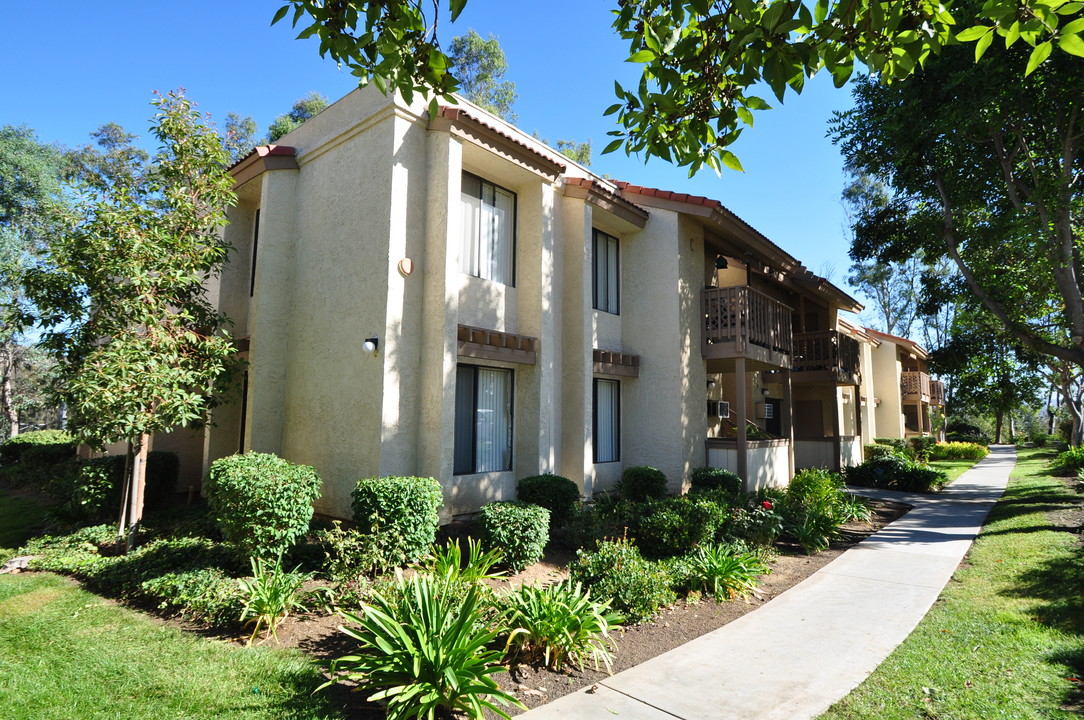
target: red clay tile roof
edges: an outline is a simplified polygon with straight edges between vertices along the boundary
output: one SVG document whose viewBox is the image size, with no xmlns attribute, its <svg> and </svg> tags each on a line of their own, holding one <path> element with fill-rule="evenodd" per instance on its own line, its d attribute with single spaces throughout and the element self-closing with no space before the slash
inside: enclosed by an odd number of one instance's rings
<svg viewBox="0 0 1084 720">
<path fill-rule="evenodd" d="M 438 115 L 452 122 L 460 121 L 465 118 L 485 128 L 517 146 L 523 150 L 536 156 L 559 168 L 561 174 L 567 169 L 567 164 L 563 161 L 542 152 L 492 123 L 488 122 L 483 116 L 470 112 L 469 108 L 441 105 Z M 554 151 L 554 155 L 563 158 L 560 154 Z"/>
<path fill-rule="evenodd" d="M 577 177 L 565 176 L 564 181 L 566 185 L 585 188 L 589 192 L 597 192 L 612 201 L 627 208 L 635 214 L 646 219 L 649 215 L 648 211 L 623 197 L 620 193 L 613 190 L 605 183 L 594 179 Z"/>
<path fill-rule="evenodd" d="M 897 343 L 911 346 L 921 352 L 924 357 L 928 355 L 927 351 L 917 343 L 907 338 L 897 336 L 871 328 L 866 327 L 865 330 L 875 335 L 888 339 Z"/>
<path fill-rule="evenodd" d="M 231 170 L 250 158 L 254 156 L 264 157 L 272 155 L 289 156 L 296 155 L 296 148 L 288 146 L 271 145 L 259 146 L 256 147 L 244 156 L 228 167 L 228 170 Z"/>
</svg>

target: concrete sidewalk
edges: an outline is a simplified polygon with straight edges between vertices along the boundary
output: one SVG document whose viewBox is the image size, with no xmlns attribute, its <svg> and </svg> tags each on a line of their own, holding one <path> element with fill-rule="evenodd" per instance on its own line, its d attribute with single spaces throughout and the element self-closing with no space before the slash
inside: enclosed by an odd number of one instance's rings
<svg viewBox="0 0 1084 720">
<path fill-rule="evenodd" d="M 799 719 L 816 717 L 865 679 L 914 628 L 935 601 L 964 556 L 990 510 L 1004 491 L 1016 458 L 1012 446 L 1000 446 L 941 493 L 932 497 L 872 489 L 864 495 L 910 503 L 914 509 L 769 603 L 723 627 L 649 661 L 598 683 L 596 692 L 579 691 L 519 716 L 527 720 L 610 718 L 615 716 L 637 720 Z"/>
</svg>

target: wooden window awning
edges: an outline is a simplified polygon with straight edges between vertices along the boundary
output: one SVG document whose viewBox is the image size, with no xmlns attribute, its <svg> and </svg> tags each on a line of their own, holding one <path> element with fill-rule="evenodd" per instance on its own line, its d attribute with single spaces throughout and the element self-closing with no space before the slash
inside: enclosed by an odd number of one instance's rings
<svg viewBox="0 0 1084 720">
<path fill-rule="evenodd" d="M 532 365 L 536 363 L 537 338 L 510 333 L 506 333 L 463 325 L 459 325 L 457 332 L 457 351 L 459 356 Z"/>
<path fill-rule="evenodd" d="M 593 373 L 603 375 L 615 375 L 629 377 L 639 377 L 640 356 L 627 354 L 618 352 L 593 349 Z"/>
</svg>

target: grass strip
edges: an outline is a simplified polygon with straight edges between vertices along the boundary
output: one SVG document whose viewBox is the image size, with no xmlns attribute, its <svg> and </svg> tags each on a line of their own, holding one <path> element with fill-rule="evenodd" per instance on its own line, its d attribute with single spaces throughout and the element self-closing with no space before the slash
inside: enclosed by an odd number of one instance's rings
<svg viewBox="0 0 1084 720">
<path fill-rule="evenodd" d="M 1084 710 L 1084 554 L 1078 523 L 1084 496 L 1068 489 L 1062 479 L 1049 476 L 1048 463 L 1055 453 L 1039 449 L 1021 450 L 1006 493 L 992 511 L 968 556 L 929 613 L 902 645 L 863 683 L 821 717 L 831 720 L 926 718 L 944 720 L 1044 719 L 1053 720 L 1079 718 Z"/>
<path fill-rule="evenodd" d="M 321 679 L 315 667 L 300 652 L 258 648 L 242 648 L 186 634 L 81 589 L 76 582 L 45 572 L 0 577 L 0 705 L 7 720 L 115 720 L 162 720 L 202 718 L 320 720 L 339 718 L 324 694 L 311 695 Z"/>
<path fill-rule="evenodd" d="M 948 460 L 938 460 L 929 462 L 930 467 L 943 471 L 947 474 L 949 483 L 955 481 L 961 474 L 975 465 L 977 461 L 968 459 L 952 459 Z"/>
</svg>

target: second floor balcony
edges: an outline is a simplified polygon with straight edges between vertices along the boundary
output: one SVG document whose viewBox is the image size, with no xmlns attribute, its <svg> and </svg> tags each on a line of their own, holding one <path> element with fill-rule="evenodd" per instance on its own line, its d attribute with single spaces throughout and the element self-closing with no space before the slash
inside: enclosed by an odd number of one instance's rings
<svg viewBox="0 0 1084 720">
<path fill-rule="evenodd" d="M 839 383 L 852 384 L 858 383 L 861 377 L 860 348 L 858 341 L 849 336 L 834 330 L 816 332 L 798 333 L 793 336 L 793 355 L 792 368 L 795 373 L 802 373 L 802 376 L 796 375 L 794 380 L 799 381 L 806 377 L 811 380 L 823 379 Z"/>
<path fill-rule="evenodd" d="M 748 286 L 707 288 L 702 291 L 702 354 L 705 359 L 728 359 L 742 357 L 773 367 L 790 368 L 793 349 L 793 335 L 791 327 L 792 309 L 782 303 Z"/>
<path fill-rule="evenodd" d="M 931 392 L 931 397 L 930 404 L 934 406 L 943 406 L 945 403 L 945 386 L 942 381 L 934 380 L 930 380 Z"/>
<path fill-rule="evenodd" d="M 902 397 L 905 402 L 919 402 L 929 404 L 931 401 L 931 379 L 927 373 L 916 371 L 903 371 L 901 381 L 901 391 Z"/>
</svg>

